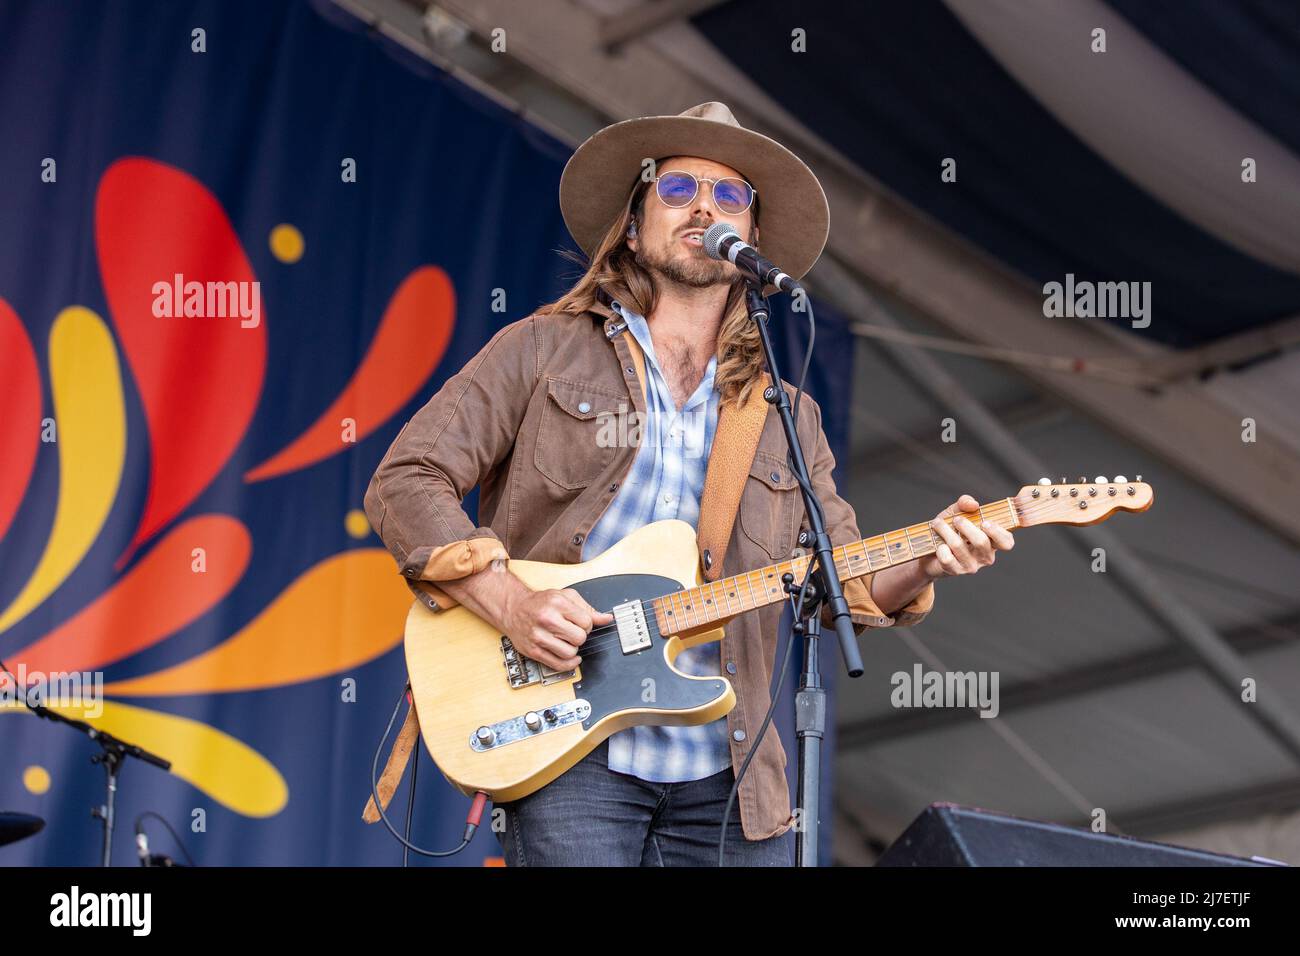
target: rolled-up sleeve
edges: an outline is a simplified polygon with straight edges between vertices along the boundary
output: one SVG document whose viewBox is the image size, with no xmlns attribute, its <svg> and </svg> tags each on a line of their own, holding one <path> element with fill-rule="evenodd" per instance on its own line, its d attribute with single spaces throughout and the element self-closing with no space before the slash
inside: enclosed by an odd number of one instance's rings
<svg viewBox="0 0 1300 956">
<path fill-rule="evenodd" d="M 813 486 L 823 507 L 826 527 L 833 547 L 863 539 L 852 506 L 837 493 L 833 476 L 835 459 L 821 425 L 821 409 L 814 403 L 814 416 L 816 424 L 816 448 L 810 467 Z M 871 585 L 875 572 L 841 581 L 856 633 L 860 635 L 866 628 L 915 625 L 929 614 L 934 602 L 934 583 L 930 583 L 908 604 L 891 615 L 885 613 L 872 598 Z M 822 610 L 823 625 L 834 625 L 828 604 Z"/>
<path fill-rule="evenodd" d="M 540 365 L 534 316 L 506 325 L 410 419 L 396 437 L 370 480 L 364 502 L 366 515 L 414 592 L 433 596 L 437 607 L 450 607 L 457 602 L 431 583 L 462 578 L 487 567 L 494 559 L 508 559 L 504 544 L 490 526 L 476 526 L 461 506 L 465 496 L 509 454 L 533 392 Z"/>
</svg>

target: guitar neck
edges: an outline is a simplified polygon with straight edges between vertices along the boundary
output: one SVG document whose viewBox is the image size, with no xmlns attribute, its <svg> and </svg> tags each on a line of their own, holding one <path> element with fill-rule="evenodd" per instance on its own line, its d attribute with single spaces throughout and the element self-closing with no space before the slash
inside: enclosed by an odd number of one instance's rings
<svg viewBox="0 0 1300 956">
<path fill-rule="evenodd" d="M 691 630 L 787 599 L 781 577 L 789 571 L 800 582 L 813 555 L 808 554 L 748 572 L 662 596 L 649 602 L 662 636 Z M 833 548 L 832 555 L 840 580 L 845 581 L 929 555 L 943 542 L 927 521 Z M 1006 498 L 981 506 L 978 513 L 964 513 L 977 525 L 986 520 L 1010 530 L 1021 525 L 1013 499 Z M 954 516 L 942 519 L 951 526 L 955 520 Z"/>
</svg>

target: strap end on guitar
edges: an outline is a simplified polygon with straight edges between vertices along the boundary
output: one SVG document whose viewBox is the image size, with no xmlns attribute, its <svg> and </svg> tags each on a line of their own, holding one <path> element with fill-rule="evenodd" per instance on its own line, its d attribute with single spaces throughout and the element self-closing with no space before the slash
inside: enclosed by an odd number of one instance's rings
<svg viewBox="0 0 1300 956">
<path fill-rule="evenodd" d="M 420 730 L 418 716 L 408 690 L 408 709 L 405 720 L 394 742 L 377 787 L 382 807 L 386 811 L 404 773 L 412 751 L 419 737 Z M 368 800 L 362 818 L 366 824 L 379 822 L 380 816 L 372 795 Z"/>
</svg>

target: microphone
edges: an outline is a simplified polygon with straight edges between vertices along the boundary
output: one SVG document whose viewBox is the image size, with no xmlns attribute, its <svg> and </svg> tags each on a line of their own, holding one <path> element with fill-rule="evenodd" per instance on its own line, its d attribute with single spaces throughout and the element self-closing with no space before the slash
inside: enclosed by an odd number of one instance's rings
<svg viewBox="0 0 1300 956">
<path fill-rule="evenodd" d="M 712 258 L 729 261 L 765 284 L 769 284 L 789 293 L 801 288 L 800 284 L 774 264 L 762 256 L 750 245 L 744 241 L 730 224 L 719 222 L 706 229 L 702 237 L 702 244 L 706 254 Z"/>
</svg>

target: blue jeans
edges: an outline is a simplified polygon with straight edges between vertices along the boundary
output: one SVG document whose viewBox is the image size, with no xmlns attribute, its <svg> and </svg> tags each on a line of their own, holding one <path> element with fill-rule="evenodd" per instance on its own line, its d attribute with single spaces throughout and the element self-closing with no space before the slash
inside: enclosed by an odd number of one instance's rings
<svg viewBox="0 0 1300 956">
<path fill-rule="evenodd" d="M 647 781 L 608 769 L 608 741 L 604 742 L 558 779 L 520 800 L 498 805 L 505 811 L 505 830 L 497 834 L 508 866 L 716 866 L 722 817 L 735 775 L 730 767 L 702 780 L 668 783 Z M 730 866 L 791 866 L 790 833 L 757 841 L 746 840 L 742 833 L 738 801 L 733 804 L 728 823 L 725 863 Z"/>
</svg>

